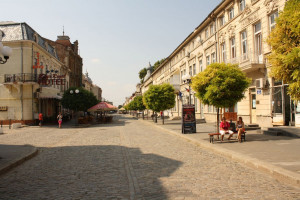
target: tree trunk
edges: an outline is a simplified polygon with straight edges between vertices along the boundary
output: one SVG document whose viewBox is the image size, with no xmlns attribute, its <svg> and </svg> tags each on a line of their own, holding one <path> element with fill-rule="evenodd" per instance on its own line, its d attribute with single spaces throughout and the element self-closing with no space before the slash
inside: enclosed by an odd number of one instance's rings
<svg viewBox="0 0 300 200">
<path fill-rule="evenodd" d="M 217 133 L 219 133 L 219 121 L 220 123 L 219 114 L 219 108 L 217 108 Z"/>
<path fill-rule="evenodd" d="M 164 126 L 164 112 L 162 112 L 162 123 Z"/>
<path fill-rule="evenodd" d="M 136 110 L 136 116 L 138 119 L 138 112 Z"/>
<path fill-rule="evenodd" d="M 155 123 L 157 123 L 157 112 L 155 112 Z"/>
<path fill-rule="evenodd" d="M 143 121 L 144 119 L 144 112 L 143 110 L 142 115 Z"/>
</svg>

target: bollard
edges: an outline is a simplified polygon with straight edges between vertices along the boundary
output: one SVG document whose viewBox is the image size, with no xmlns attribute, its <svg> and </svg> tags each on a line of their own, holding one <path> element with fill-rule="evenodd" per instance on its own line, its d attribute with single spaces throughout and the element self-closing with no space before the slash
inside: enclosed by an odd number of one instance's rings
<svg viewBox="0 0 300 200">
<path fill-rule="evenodd" d="M 9 121 L 9 129 L 11 129 L 11 118 Z"/>
</svg>

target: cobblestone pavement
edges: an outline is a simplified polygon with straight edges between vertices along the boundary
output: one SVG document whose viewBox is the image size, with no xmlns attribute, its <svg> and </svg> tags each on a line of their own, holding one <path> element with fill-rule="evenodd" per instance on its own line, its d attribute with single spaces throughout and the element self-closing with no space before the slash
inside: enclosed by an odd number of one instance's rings
<svg viewBox="0 0 300 200">
<path fill-rule="evenodd" d="M 25 128 L 0 136 L 0 143 L 13 145 L 24 144 L 30 144 L 39 147 L 40 154 L 4 175 L 0 176 L 0 199 L 300 199 L 300 189 L 281 184 L 271 177 L 233 161 L 211 153 L 180 138 L 161 131 L 161 130 L 133 119 L 122 116 L 119 120 L 112 124 L 102 125 L 86 128 L 70 128 L 60 129 L 48 127 L 40 128 Z"/>
</svg>

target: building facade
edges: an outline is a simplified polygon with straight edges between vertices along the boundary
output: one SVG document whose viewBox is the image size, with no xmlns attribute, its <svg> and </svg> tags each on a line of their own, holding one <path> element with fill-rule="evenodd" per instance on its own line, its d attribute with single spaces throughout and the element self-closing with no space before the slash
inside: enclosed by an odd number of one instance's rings
<svg viewBox="0 0 300 200">
<path fill-rule="evenodd" d="M 51 45 L 28 25 L 24 23 L 4 22 L 6 23 L 0 23 L 0 28 L 6 35 L 3 39 L 3 43 L 9 46 L 13 49 L 13 53 L 8 62 L 0 67 L 0 107 L 6 109 L 1 109 L 0 114 L 0 120 L 4 122 L 4 124 L 11 120 L 25 124 L 33 124 L 38 117 L 38 113 L 43 113 L 45 121 L 50 120 L 55 118 L 61 108 L 59 100 L 62 98 L 63 91 L 67 89 L 68 86 L 69 76 L 67 67 L 63 63 L 59 61 L 55 48 Z"/>
<path fill-rule="evenodd" d="M 223 114 L 229 119 L 236 120 L 237 116 L 242 116 L 246 124 L 258 124 L 263 127 L 275 125 L 285 125 L 294 124 L 295 120 L 295 106 L 287 94 L 287 85 L 282 84 L 282 82 L 275 82 L 274 79 L 269 77 L 270 67 L 268 64 L 267 57 L 271 50 L 269 45 L 265 41 L 268 36 L 275 25 L 275 20 L 279 13 L 284 8 L 285 0 L 223 0 L 206 18 L 166 59 L 144 82 L 142 86 L 143 94 L 151 84 L 159 84 L 167 82 L 173 85 L 177 93 L 176 106 L 168 112 L 171 118 L 181 116 L 181 112 L 182 104 L 186 104 L 190 102 L 196 106 L 196 117 L 199 119 L 204 119 L 208 122 L 216 122 L 216 108 L 209 105 L 203 105 L 195 96 L 194 90 L 189 93 L 189 86 L 184 80 L 185 75 L 194 76 L 205 69 L 210 63 L 219 62 L 238 64 L 240 68 L 248 77 L 252 79 L 252 84 L 245 93 L 245 98 L 231 108 L 226 108 L 222 110 Z"/>
</svg>

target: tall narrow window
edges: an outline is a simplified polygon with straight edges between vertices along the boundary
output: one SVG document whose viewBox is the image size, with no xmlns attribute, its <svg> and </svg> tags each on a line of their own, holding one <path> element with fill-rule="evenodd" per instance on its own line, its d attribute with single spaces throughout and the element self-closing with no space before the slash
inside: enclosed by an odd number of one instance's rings
<svg viewBox="0 0 300 200">
<path fill-rule="evenodd" d="M 221 28 L 225 23 L 225 16 L 223 16 L 225 15 L 221 16 L 219 20 L 220 26 Z"/>
<path fill-rule="evenodd" d="M 276 12 L 272 14 L 269 16 L 270 30 L 271 32 L 275 27 L 276 23 L 275 20 L 278 16 L 278 11 L 276 11 Z"/>
<path fill-rule="evenodd" d="M 241 40 L 242 44 L 241 42 L 242 48 L 242 59 L 245 60 L 248 58 L 247 55 L 247 35 L 246 31 L 243 31 L 241 34 Z"/>
<path fill-rule="evenodd" d="M 189 66 L 189 75 L 192 76 L 193 75 L 192 72 L 192 66 Z"/>
<path fill-rule="evenodd" d="M 205 38 L 207 39 L 209 35 L 208 33 L 209 33 L 208 29 L 206 29 L 205 32 Z"/>
<path fill-rule="evenodd" d="M 196 75 L 196 64 L 193 64 L 193 75 Z"/>
<path fill-rule="evenodd" d="M 233 7 L 229 9 L 229 20 L 233 19 L 234 17 L 234 8 Z"/>
<path fill-rule="evenodd" d="M 211 55 L 211 62 L 214 63 L 216 62 L 216 55 L 214 51 Z"/>
<path fill-rule="evenodd" d="M 231 50 L 231 58 L 235 58 L 236 56 L 236 51 L 235 42 L 235 38 L 231 38 L 230 41 L 231 48 L 230 46 Z"/>
<path fill-rule="evenodd" d="M 208 56 L 210 55 L 206 56 L 206 66 L 210 65 L 210 56 Z"/>
<path fill-rule="evenodd" d="M 254 25 L 255 38 L 254 36 L 255 40 L 255 56 L 258 62 L 258 63 L 262 63 L 262 41 L 261 28 L 261 24 L 260 22 Z"/>
<path fill-rule="evenodd" d="M 226 48 L 225 41 L 222 45 L 221 43 L 221 50 L 222 58 L 222 62 L 226 62 Z"/>
<path fill-rule="evenodd" d="M 240 0 L 239 5 L 240 11 L 243 11 L 245 8 L 245 0 Z"/>
<path fill-rule="evenodd" d="M 210 35 L 214 34 L 214 25 L 212 23 L 210 26 Z"/>
<path fill-rule="evenodd" d="M 203 70 L 203 63 L 202 58 L 199 62 L 200 70 L 201 73 Z"/>
</svg>

